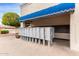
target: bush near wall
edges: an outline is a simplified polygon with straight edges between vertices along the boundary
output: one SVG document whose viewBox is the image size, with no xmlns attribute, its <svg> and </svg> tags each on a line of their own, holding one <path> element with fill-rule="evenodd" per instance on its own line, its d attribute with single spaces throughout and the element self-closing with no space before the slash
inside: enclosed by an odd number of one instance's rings
<svg viewBox="0 0 79 59">
<path fill-rule="evenodd" d="M 9 32 L 9 30 L 1 30 L 0 33 L 3 34 L 8 34 Z"/>
</svg>

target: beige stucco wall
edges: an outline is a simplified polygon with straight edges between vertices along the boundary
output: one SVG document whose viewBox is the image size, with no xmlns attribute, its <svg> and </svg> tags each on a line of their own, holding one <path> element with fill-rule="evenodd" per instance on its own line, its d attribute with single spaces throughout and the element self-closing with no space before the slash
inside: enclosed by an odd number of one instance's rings
<svg viewBox="0 0 79 59">
<path fill-rule="evenodd" d="M 70 19 L 71 17 L 70 22 L 70 47 L 72 50 L 76 50 L 79 51 L 79 3 L 76 3 L 75 6 L 75 11 L 72 15 L 71 13 L 71 16 Z"/>
<path fill-rule="evenodd" d="M 49 26 L 62 25 L 69 25 L 70 23 L 70 14 L 66 13 L 68 14 L 64 14 L 53 16 L 51 16 L 43 18 L 38 19 L 32 22 L 32 25 L 35 26 Z"/>
<path fill-rule="evenodd" d="M 22 16 L 25 15 L 38 11 L 52 6 L 59 4 L 60 3 L 37 3 L 27 4 L 27 3 L 21 6 L 21 14 Z"/>
</svg>

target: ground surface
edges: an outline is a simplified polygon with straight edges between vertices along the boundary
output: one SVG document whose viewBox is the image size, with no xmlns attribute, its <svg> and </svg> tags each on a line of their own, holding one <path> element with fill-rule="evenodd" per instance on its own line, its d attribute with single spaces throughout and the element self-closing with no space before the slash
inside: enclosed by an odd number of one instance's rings
<svg viewBox="0 0 79 59">
<path fill-rule="evenodd" d="M 62 55 L 67 56 L 75 56 L 79 55 L 79 52 L 77 52 L 69 50 L 69 48 L 60 44 L 58 44 L 54 43 L 52 47 L 45 46 L 38 44 L 30 42 L 25 41 L 25 40 L 20 39 L 16 39 L 15 36 L 11 35 L 0 35 L 0 55 L 13 56 L 61 56 L 59 55 L 64 56 Z"/>
</svg>

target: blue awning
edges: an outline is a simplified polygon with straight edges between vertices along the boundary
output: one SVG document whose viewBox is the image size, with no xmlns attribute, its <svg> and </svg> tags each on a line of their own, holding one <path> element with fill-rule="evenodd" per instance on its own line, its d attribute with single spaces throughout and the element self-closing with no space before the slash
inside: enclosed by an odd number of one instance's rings
<svg viewBox="0 0 79 59">
<path fill-rule="evenodd" d="M 75 3 L 62 3 L 57 5 L 56 5 L 42 10 L 38 11 L 35 12 L 27 15 L 23 15 L 25 16 L 20 17 L 20 21 L 22 22 L 28 20 L 34 19 L 46 16 L 58 14 L 67 12 L 72 11 L 75 9 Z"/>
</svg>

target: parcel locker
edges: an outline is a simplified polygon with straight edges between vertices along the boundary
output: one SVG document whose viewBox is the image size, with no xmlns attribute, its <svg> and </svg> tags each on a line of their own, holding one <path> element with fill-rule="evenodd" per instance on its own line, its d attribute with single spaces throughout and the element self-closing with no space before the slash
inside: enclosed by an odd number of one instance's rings
<svg viewBox="0 0 79 59">
<path fill-rule="evenodd" d="M 22 32 L 23 37 L 25 34 L 25 29 L 23 27 Z"/>
<path fill-rule="evenodd" d="M 49 40 L 49 41 L 53 39 L 54 37 L 54 27 L 45 27 L 45 40 Z"/>
<path fill-rule="evenodd" d="M 32 28 L 29 28 L 29 34 L 30 36 L 28 37 L 32 37 L 33 36 L 32 32 Z"/>
<path fill-rule="evenodd" d="M 25 28 L 25 35 L 27 38 L 27 28 Z"/>
<path fill-rule="evenodd" d="M 26 28 L 26 36 L 29 37 L 29 30 L 30 29 Z"/>
<path fill-rule="evenodd" d="M 25 29 L 24 27 L 23 30 L 23 36 L 26 36 Z"/>
<path fill-rule="evenodd" d="M 45 39 L 45 36 L 44 27 L 40 27 L 40 39 Z"/>
<path fill-rule="evenodd" d="M 36 27 L 35 30 L 35 38 L 40 38 L 40 32 L 39 34 L 40 28 L 41 27 Z"/>
<path fill-rule="evenodd" d="M 33 33 L 32 37 L 35 38 L 36 38 L 36 34 L 35 36 L 36 33 L 35 30 L 36 32 L 35 28 L 32 28 L 32 35 Z"/>
<path fill-rule="evenodd" d="M 29 29 L 28 27 L 26 31 L 28 31 L 26 33 L 28 34 L 26 34 L 28 38 L 29 36 Z"/>
</svg>

